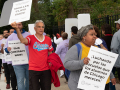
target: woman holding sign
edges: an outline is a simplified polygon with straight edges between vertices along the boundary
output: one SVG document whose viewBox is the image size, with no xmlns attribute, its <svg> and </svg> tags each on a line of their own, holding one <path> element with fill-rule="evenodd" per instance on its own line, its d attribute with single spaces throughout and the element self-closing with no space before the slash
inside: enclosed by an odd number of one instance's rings
<svg viewBox="0 0 120 90">
<path fill-rule="evenodd" d="M 71 71 L 68 82 L 68 87 L 69 85 L 70 90 L 82 90 L 80 89 L 77 88 L 78 84 L 79 77 L 81 73 L 82 69 L 84 65 L 89 63 L 90 59 L 87 57 L 90 49 L 91 45 L 94 46 L 95 46 L 94 43 L 95 45 L 96 36 L 95 29 L 94 31 L 93 25 L 88 25 L 86 26 L 81 28 L 77 33 L 81 41 L 82 42 L 80 42 L 69 49 L 66 55 L 64 60 L 64 64 L 65 68 Z M 109 90 L 109 84 L 110 78 L 109 78 L 106 83 L 106 85 L 105 90 Z M 112 74 L 111 76 L 112 80 L 114 77 Z M 112 83 L 115 84 L 115 82 Z M 113 79 L 112 81 L 114 81 Z"/>
</svg>

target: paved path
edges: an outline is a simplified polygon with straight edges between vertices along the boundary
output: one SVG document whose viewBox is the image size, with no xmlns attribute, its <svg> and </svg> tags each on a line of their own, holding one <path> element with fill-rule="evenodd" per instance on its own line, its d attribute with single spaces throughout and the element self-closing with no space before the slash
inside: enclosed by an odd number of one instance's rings
<svg viewBox="0 0 120 90">
<path fill-rule="evenodd" d="M 63 82 L 65 82 L 65 78 L 60 78 L 60 80 L 61 86 L 56 88 L 57 87 L 54 87 L 53 83 L 52 85 L 52 89 L 50 90 L 71 90 L 67 87 L 69 86 L 65 83 Z M 13 90 L 11 89 L 6 89 L 6 85 L 5 81 L 4 74 L 1 74 L 0 85 L 0 90 Z M 120 90 L 120 84 L 116 84 L 116 90 Z M 58 74 L 59 76 L 59 71 Z"/>
</svg>

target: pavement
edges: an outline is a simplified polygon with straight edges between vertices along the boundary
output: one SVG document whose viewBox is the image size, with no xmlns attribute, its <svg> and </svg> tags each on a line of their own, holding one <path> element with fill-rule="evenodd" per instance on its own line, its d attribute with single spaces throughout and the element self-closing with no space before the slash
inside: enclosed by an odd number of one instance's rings
<svg viewBox="0 0 120 90">
<path fill-rule="evenodd" d="M 69 86 L 65 83 L 65 78 L 59 78 L 60 80 L 61 86 L 59 87 L 55 87 L 52 83 L 52 87 L 51 90 L 71 90 L 67 87 Z M 0 85 L 0 90 L 13 90 L 10 88 L 11 89 L 6 89 L 6 86 L 4 74 L 1 74 Z M 116 90 L 120 90 L 120 84 L 117 83 L 115 86 L 116 86 Z M 58 75 L 59 77 L 59 73 L 58 71 Z"/>
</svg>

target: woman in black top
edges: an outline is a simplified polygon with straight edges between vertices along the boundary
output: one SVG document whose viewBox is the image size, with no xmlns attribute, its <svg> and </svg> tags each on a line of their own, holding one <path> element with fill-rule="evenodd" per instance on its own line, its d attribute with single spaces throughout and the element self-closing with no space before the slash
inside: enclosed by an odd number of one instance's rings
<svg viewBox="0 0 120 90">
<path fill-rule="evenodd" d="M 102 30 L 102 34 L 105 35 L 101 38 L 106 42 L 108 49 L 108 51 L 111 51 L 110 46 L 111 46 L 112 36 L 113 38 L 111 26 L 108 24 L 104 24 L 104 26 L 103 24 L 101 28 Z M 116 90 L 115 86 L 111 84 L 113 83 L 110 83 L 110 84 L 110 89 L 112 90 Z M 115 76 L 115 74 L 116 68 L 114 66 L 112 70 L 112 71 Z"/>
</svg>

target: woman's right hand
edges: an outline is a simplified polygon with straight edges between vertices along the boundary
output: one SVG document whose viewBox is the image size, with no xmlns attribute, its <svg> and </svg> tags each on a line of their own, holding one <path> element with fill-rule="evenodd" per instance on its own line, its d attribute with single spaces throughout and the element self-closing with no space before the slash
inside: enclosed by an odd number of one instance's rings
<svg viewBox="0 0 120 90">
<path fill-rule="evenodd" d="M 11 51 L 11 47 L 9 47 L 6 49 L 10 52 Z"/>
<path fill-rule="evenodd" d="M 90 60 L 88 57 L 85 57 L 83 62 L 85 63 L 83 64 L 88 64 Z"/>
</svg>

